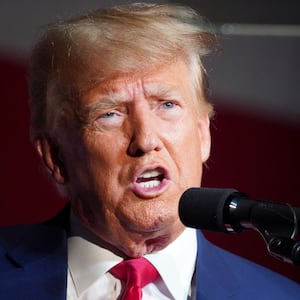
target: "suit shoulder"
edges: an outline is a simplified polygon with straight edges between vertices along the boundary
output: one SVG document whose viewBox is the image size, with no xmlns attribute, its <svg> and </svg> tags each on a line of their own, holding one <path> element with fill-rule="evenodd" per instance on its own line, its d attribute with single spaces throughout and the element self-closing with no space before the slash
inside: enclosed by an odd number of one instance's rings
<svg viewBox="0 0 300 300">
<path fill-rule="evenodd" d="M 220 299 L 221 295 L 228 293 L 230 299 L 252 299 L 272 299 L 276 300 L 287 299 L 299 299 L 300 291 L 300 285 L 288 278 L 254 262 L 232 253 L 216 246 L 212 244 L 200 236 L 198 240 L 199 251 L 197 265 L 198 278 L 205 279 L 205 285 L 210 292 L 209 299 Z M 225 296 L 221 299 L 227 299 Z"/>
<path fill-rule="evenodd" d="M 17 225 L 6 227 L 0 227 L 0 244 L 3 246 L 9 246 L 13 247 L 25 240 L 39 239 L 40 240 L 47 240 L 55 238 L 59 238 L 64 235 L 64 231 L 60 228 L 48 226 L 44 224 L 27 224 L 23 225 Z"/>
<path fill-rule="evenodd" d="M 26 225 L 18 225 L 0 228 L 0 263 L 3 272 L 5 270 L 4 265 L 9 266 L 13 264 L 18 266 L 28 262 L 30 257 L 38 259 L 44 257 L 50 256 L 61 248 L 66 248 L 66 242 L 67 240 L 65 231 L 62 229 L 57 227 L 40 224 L 35 224 L 33 225 L 30 224 Z M 29 259 L 25 259 L 26 255 Z"/>
<path fill-rule="evenodd" d="M 0 299 L 7 299 L 7 294 L 10 299 L 65 299 L 65 290 L 67 274 L 67 239 L 64 229 L 57 227 L 40 224 L 38 225 L 20 225 L 0 228 Z"/>
<path fill-rule="evenodd" d="M 13 247 L 24 242 L 29 241 L 38 240 L 47 244 L 47 241 L 52 242 L 56 240 L 64 239 L 66 235 L 66 230 L 68 230 L 68 226 L 70 210 L 70 206 L 66 205 L 55 217 L 49 220 L 39 224 L 28 224 L 16 225 L 4 227 L 0 227 L 0 248 L 2 244 L 2 246 Z"/>
</svg>

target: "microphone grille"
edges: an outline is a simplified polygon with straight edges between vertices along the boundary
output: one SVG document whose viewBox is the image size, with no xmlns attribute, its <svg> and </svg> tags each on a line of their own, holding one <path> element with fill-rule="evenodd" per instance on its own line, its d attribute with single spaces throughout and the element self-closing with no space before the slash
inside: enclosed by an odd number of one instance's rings
<svg viewBox="0 0 300 300">
<path fill-rule="evenodd" d="M 185 226 L 195 228 L 216 231 L 223 232 L 227 232 L 225 225 L 224 218 L 224 210 L 225 204 L 232 194 L 237 191 L 233 189 L 201 188 L 190 188 L 184 192 L 180 199 L 179 204 L 179 217 L 181 221 Z"/>
</svg>

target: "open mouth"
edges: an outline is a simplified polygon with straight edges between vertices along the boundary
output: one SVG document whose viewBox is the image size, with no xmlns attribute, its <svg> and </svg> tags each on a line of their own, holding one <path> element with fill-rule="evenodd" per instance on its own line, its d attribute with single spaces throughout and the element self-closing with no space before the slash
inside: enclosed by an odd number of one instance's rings
<svg viewBox="0 0 300 300">
<path fill-rule="evenodd" d="M 147 197 L 145 198 L 154 197 L 164 192 L 168 188 L 169 184 L 169 176 L 167 170 L 161 167 L 152 167 L 154 168 L 149 168 L 142 170 L 137 175 L 132 186 L 134 192 L 141 197 Z"/>
<path fill-rule="evenodd" d="M 157 170 L 152 170 L 150 171 L 146 171 L 143 173 L 138 177 L 136 182 L 140 185 L 140 187 L 145 189 L 149 188 L 153 188 L 159 186 L 163 180 L 165 176 L 163 171 Z"/>
</svg>

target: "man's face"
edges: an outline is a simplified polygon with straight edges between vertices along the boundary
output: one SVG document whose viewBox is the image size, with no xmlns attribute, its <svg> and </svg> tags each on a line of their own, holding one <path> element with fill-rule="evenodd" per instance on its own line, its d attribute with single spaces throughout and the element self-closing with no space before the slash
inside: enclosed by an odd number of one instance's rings
<svg viewBox="0 0 300 300">
<path fill-rule="evenodd" d="M 163 248 L 176 238 L 184 229 L 178 217 L 178 202 L 181 195 L 187 188 L 200 185 L 202 173 L 202 163 L 208 158 L 210 145 L 209 124 L 208 116 L 203 107 L 203 114 L 197 115 L 195 111 L 194 94 L 188 69 L 183 62 L 179 61 L 171 65 L 148 72 L 135 73 L 134 76 L 122 76 L 98 85 L 83 96 L 80 105 L 85 111 L 85 125 L 80 132 L 73 133 L 71 129 L 67 129 L 67 138 L 59 140 L 68 177 L 67 187 L 69 191 L 74 212 L 90 230 L 94 232 L 99 238 L 124 254 L 133 257 L 143 255 Z"/>
</svg>

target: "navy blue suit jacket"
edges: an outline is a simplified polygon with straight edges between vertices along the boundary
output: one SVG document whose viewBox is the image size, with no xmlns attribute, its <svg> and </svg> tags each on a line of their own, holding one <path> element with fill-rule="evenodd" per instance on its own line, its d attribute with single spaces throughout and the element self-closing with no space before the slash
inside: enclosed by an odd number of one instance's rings
<svg viewBox="0 0 300 300">
<path fill-rule="evenodd" d="M 67 236 L 64 228 L 44 225 L 27 225 L 4 228 L 0 228 L 0 299 L 7 300 L 66 300 L 67 264 Z M 196 286 L 197 300 L 224 300 L 228 299 L 235 300 L 263 300 L 269 299 L 278 300 L 300 299 L 300 285 L 293 282 L 282 276 L 212 245 L 198 232 L 198 253 L 196 271 Z"/>
</svg>

